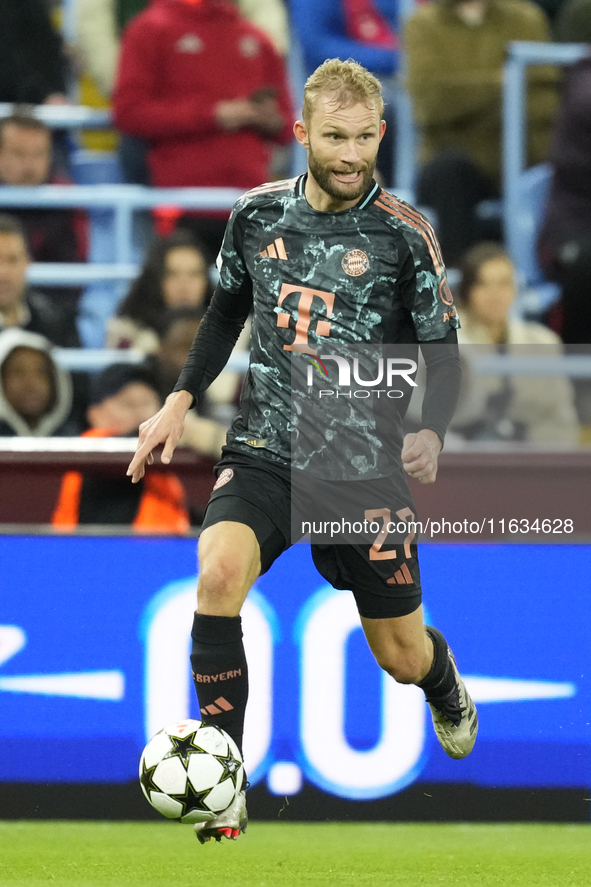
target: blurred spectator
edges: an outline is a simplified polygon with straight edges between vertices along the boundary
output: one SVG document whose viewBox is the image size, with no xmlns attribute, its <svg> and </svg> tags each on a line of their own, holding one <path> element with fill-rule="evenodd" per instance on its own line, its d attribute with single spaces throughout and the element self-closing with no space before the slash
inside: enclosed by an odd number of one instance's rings
<svg viewBox="0 0 591 887">
<path fill-rule="evenodd" d="M 125 4 L 116 0 L 76 0 L 77 22 L 77 48 L 85 70 L 105 97 L 110 97 L 113 90 L 119 50 L 119 37 L 121 28 L 118 19 L 119 8 Z M 139 13 L 146 6 L 147 0 L 136 0 L 137 8 L 132 15 Z"/>
<path fill-rule="evenodd" d="M 288 54 L 290 46 L 290 40 L 288 16 L 284 0 L 237 0 L 237 4 L 242 15 L 259 28 L 269 37 L 278 52 L 284 56 Z"/>
<path fill-rule="evenodd" d="M 119 39 L 122 30 L 132 18 L 144 10 L 150 0 L 75 0 L 77 9 L 77 50 L 87 73 L 104 98 L 110 98 L 113 91 L 120 47 Z M 121 133 L 118 144 L 120 164 L 124 182 L 149 185 L 150 181 L 146 155 L 147 147 L 144 140 Z"/>
<path fill-rule="evenodd" d="M 91 429 L 109 430 L 115 435 L 125 436 L 135 434 L 140 425 L 159 410 L 162 402 L 154 377 L 150 370 L 140 365 L 126 364 L 111 364 L 94 378 L 91 385 L 87 417 Z"/>
<path fill-rule="evenodd" d="M 509 344 L 560 344 L 560 338 L 542 324 L 518 321 L 512 318 L 511 311 L 518 291 L 515 268 L 507 252 L 497 243 L 482 242 L 469 250 L 463 258 L 460 268 L 461 277 L 457 293 L 458 303 L 461 308 L 461 331 L 457 335 L 461 343 L 502 345 Z"/>
<path fill-rule="evenodd" d="M 177 309 L 168 313 L 157 351 L 148 357 L 145 362 L 156 375 L 163 398 L 171 394 L 188 354 L 202 317 L 202 309 L 188 308 Z M 235 402 L 239 393 L 241 375 L 234 371 L 226 369 L 212 382 L 198 407 L 199 414 L 218 420 L 228 428 L 237 411 Z M 247 348 L 249 330 L 245 329 L 236 346 L 236 351 L 243 351 Z"/>
<path fill-rule="evenodd" d="M 316 0 L 291 0 L 292 19 L 300 40 L 304 57 L 307 76 L 328 58 L 353 58 L 381 79 L 386 80 L 397 71 L 400 59 L 397 33 L 399 26 L 399 0 L 325 0 L 321 3 Z M 377 164 L 382 184 L 393 186 L 392 177 L 395 136 L 395 119 L 386 93 L 386 105 L 384 116 L 387 122 L 386 134 L 380 145 Z"/>
<path fill-rule="evenodd" d="M 52 519 L 53 525 L 62 529 L 71 529 L 80 524 L 112 525 L 117 524 L 131 525 L 140 532 L 163 532 L 186 533 L 190 526 L 183 487 L 177 477 L 169 472 L 155 469 L 134 486 L 126 476 L 111 477 L 104 474 L 71 472 L 64 475 L 58 500 Z M 87 415 L 91 429 L 83 437 L 127 436 L 136 434 L 140 424 L 152 416 L 162 406 L 154 378 L 146 369 L 126 364 L 115 364 L 103 371 L 94 381 Z"/>
<path fill-rule="evenodd" d="M 46 336 L 53 344 L 68 347 L 79 347 L 79 339 L 74 320 L 67 312 L 63 311 L 45 295 L 30 288 L 27 283 L 27 270 L 30 263 L 25 233 L 19 221 L 9 215 L 0 215 L 0 327 L 17 327 Z"/>
<path fill-rule="evenodd" d="M 575 42 L 591 43 L 591 0 L 564 0 L 560 6 L 554 22 L 554 38 L 559 42 Z"/>
<path fill-rule="evenodd" d="M 65 80 L 67 66 L 61 37 L 52 26 L 48 4 L 43 0 L 0 0 L 0 102 L 25 104 L 66 103 Z"/>
<path fill-rule="evenodd" d="M 56 363 L 52 355 L 52 345 L 45 337 L 16 328 L 0 332 L 0 436 L 67 436 L 80 434 L 81 426 L 72 418 L 73 390 L 70 375 Z"/>
<path fill-rule="evenodd" d="M 130 23 L 123 36 L 121 57 L 114 97 L 115 122 L 122 132 L 146 139 L 149 144 L 148 159 L 152 184 L 158 186 L 199 186 L 251 188 L 268 180 L 272 143 L 287 144 L 292 140 L 292 113 L 283 60 L 264 34 L 241 17 L 235 4 L 226 0 L 156 0 Z M 228 213 L 196 217 L 194 227 L 213 256 L 218 253 Z"/>
<path fill-rule="evenodd" d="M 144 10 L 150 0 L 77 0 L 78 50 L 89 75 L 105 97 L 110 97 L 113 91 L 119 51 L 119 40 L 121 32 L 131 19 Z M 288 27 L 287 14 L 282 0 L 237 0 L 241 13 L 266 32 L 281 53 L 286 53 L 288 49 Z M 119 148 L 119 157 L 125 181 L 147 185 L 151 182 L 146 159 L 146 141 L 134 136 L 121 134 Z"/>
<path fill-rule="evenodd" d="M 587 57 L 572 66 L 568 74 L 561 107 L 558 115 L 550 157 L 553 170 L 553 180 L 545 218 L 538 240 L 540 262 L 547 277 L 560 283 L 562 291 L 562 338 L 566 344 L 591 344 L 591 58 Z"/>
<path fill-rule="evenodd" d="M 119 38 L 122 30 L 133 17 L 144 10 L 150 0 L 77 0 L 77 26 L 78 48 L 86 69 L 104 96 L 109 97 L 113 93 L 119 48 Z M 280 53 L 287 54 L 289 47 L 289 38 L 287 14 L 283 0 L 238 0 L 238 5 L 242 14 L 265 32 Z"/>
<path fill-rule="evenodd" d="M 31 116 L 17 114 L 0 120 L 0 185 L 17 186 L 37 186 L 45 184 L 69 184 L 68 180 L 53 173 L 52 166 L 52 145 L 51 132 L 43 122 Z M 27 208 L 14 207 L 3 210 L 19 219 L 24 229 L 31 258 L 37 262 L 82 262 L 86 260 L 87 240 L 86 220 L 83 212 L 67 209 L 35 207 Z M 70 288 L 63 289 L 52 287 L 47 291 L 51 298 L 58 300 L 67 298 L 73 310 L 72 302 L 79 294 L 79 290 Z"/>
<path fill-rule="evenodd" d="M 468 383 L 450 429 L 470 439 L 525 440 L 571 446 L 577 441 L 578 425 L 573 388 L 569 380 L 563 377 L 535 376 L 471 377 L 468 371 Z M 502 346 L 507 353 L 553 355 L 561 351 L 561 342 L 557 335 L 540 324 L 515 320 L 510 315 L 517 292 L 515 269 L 509 257 L 498 244 L 482 243 L 472 248 L 464 257 L 458 299 L 461 321 L 458 337 L 461 346 L 484 346 L 477 348 L 461 348 L 469 366 L 470 356 L 488 352 L 491 346 Z"/>
<path fill-rule="evenodd" d="M 182 307 L 199 308 L 203 312 L 213 292 L 207 260 L 203 249 L 189 232 L 180 230 L 164 238 L 156 240 L 147 255 L 139 275 L 131 285 L 129 293 L 121 303 L 115 316 L 108 324 L 106 346 L 112 348 L 133 348 L 147 355 L 157 351 L 161 336 L 167 324 L 167 317 L 170 312 Z"/>
<path fill-rule="evenodd" d="M 311 0 L 291 0 L 293 21 L 301 41 L 308 75 L 328 58 L 352 58 L 377 75 L 388 76 L 396 71 L 399 63 L 398 44 L 396 34 L 399 23 L 399 0 L 325 0 L 321 3 Z"/>
<path fill-rule="evenodd" d="M 186 307 L 168 313 L 166 325 L 163 329 L 158 348 L 154 354 L 148 356 L 144 365 L 148 366 L 153 373 L 158 383 L 161 396 L 163 400 L 171 393 L 177 381 L 199 327 L 203 313 L 198 309 Z"/>
<path fill-rule="evenodd" d="M 423 164 L 417 187 L 417 202 L 435 209 L 444 259 L 448 265 L 456 265 L 465 249 L 485 236 L 500 236 L 500 225 L 486 229 L 475 213 L 476 206 L 481 201 L 499 196 L 501 165 L 501 120 L 503 67 L 507 42 L 516 40 L 548 42 L 549 37 L 548 22 L 540 8 L 527 0 L 442 0 L 421 5 L 407 23 L 405 41 L 408 57 L 408 84 L 413 101 L 415 118 L 421 130 L 421 160 Z M 551 66 L 534 66 L 529 75 L 528 108 L 528 164 L 539 163 L 546 158 L 551 124 L 558 100 L 558 71 Z"/>
<path fill-rule="evenodd" d="M 172 391 L 213 291 L 208 265 L 202 248 L 188 231 L 182 230 L 155 241 L 145 260 L 141 271 L 108 327 L 106 346 L 114 348 L 132 348 L 155 357 L 155 364 L 151 364 L 161 383 L 161 393 L 164 398 Z M 226 408 L 235 399 L 240 379 L 239 374 L 225 369 L 208 389 L 209 411 L 225 420 L 227 414 L 235 412 Z M 238 350 L 244 350 L 248 343 L 248 327 L 241 336 L 237 345 Z"/>
<path fill-rule="evenodd" d="M 542 9 L 549 21 L 554 34 L 554 28 L 557 18 L 560 14 L 561 10 L 568 1 L 569 0 L 534 0 L 535 3 Z"/>
<path fill-rule="evenodd" d="M 235 414 L 235 409 L 226 417 L 228 421 L 221 423 L 218 419 L 220 401 L 234 396 L 237 392 L 239 378 L 237 374 L 225 370 L 212 384 L 206 395 L 195 408 L 187 413 L 181 444 L 191 447 L 200 453 L 219 458 L 224 444 L 227 429 Z M 171 393 L 176 383 L 200 324 L 201 314 L 197 309 L 182 308 L 170 314 L 157 352 L 147 357 L 144 364 L 153 374 L 156 380 L 162 400 Z"/>
</svg>

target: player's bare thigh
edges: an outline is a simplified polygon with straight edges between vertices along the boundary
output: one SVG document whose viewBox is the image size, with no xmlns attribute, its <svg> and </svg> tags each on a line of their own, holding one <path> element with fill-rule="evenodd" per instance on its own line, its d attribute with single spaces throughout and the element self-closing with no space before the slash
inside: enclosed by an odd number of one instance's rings
<svg viewBox="0 0 591 887">
<path fill-rule="evenodd" d="M 208 615 L 227 616 L 233 617 L 239 615 L 243 603 L 250 588 L 260 573 L 261 564 L 259 543 L 253 530 L 245 524 L 233 521 L 221 521 L 206 528 L 201 534 L 198 549 L 200 569 L 197 595 L 198 601 L 197 612 Z"/>
<path fill-rule="evenodd" d="M 370 648 L 379 665 L 401 683 L 417 683 L 428 673 L 433 657 L 433 644 L 425 631 L 422 606 L 410 614 L 396 618 L 373 619 L 361 617 L 362 626 Z"/>
</svg>

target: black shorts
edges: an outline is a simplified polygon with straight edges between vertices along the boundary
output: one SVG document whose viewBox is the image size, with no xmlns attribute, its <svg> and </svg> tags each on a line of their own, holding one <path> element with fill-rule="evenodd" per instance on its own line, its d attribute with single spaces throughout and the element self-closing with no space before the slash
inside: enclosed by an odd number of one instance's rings
<svg viewBox="0 0 591 887">
<path fill-rule="evenodd" d="M 311 550 L 314 563 L 319 572 L 334 588 L 352 590 L 360 615 L 366 618 L 387 618 L 404 616 L 413 612 L 421 605 L 421 585 L 416 540 L 412 531 L 395 543 L 389 542 L 382 516 L 378 532 L 370 539 L 349 543 L 327 542 L 326 538 L 310 532 Z M 265 573 L 273 563 L 294 541 L 294 515 L 290 469 L 267 459 L 225 447 L 223 457 L 216 467 L 217 479 L 205 513 L 202 530 L 221 521 L 235 521 L 251 527 L 259 543 L 261 555 L 261 573 Z M 393 516 L 401 512 L 414 521 L 415 508 L 405 480 L 396 477 L 379 479 L 364 486 L 364 500 L 359 515 L 362 521 L 368 507 L 383 512 L 387 508 Z"/>
</svg>

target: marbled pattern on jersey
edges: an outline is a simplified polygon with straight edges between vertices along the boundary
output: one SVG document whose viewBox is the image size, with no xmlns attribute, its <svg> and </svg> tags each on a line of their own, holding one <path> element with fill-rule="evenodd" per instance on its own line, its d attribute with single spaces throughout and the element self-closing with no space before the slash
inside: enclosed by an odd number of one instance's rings
<svg viewBox="0 0 591 887">
<path fill-rule="evenodd" d="M 261 186 L 240 199 L 233 210 L 220 256 L 220 284 L 228 292 L 239 292 L 247 276 L 252 280 L 254 304 L 250 364 L 241 399 L 241 412 L 229 435 L 230 442 L 263 448 L 268 456 L 290 463 L 294 419 L 297 427 L 297 411 L 292 408 L 291 357 L 299 349 L 311 354 L 330 353 L 332 346 L 378 345 L 427 341 L 444 337 L 450 328 L 459 326 L 447 284 L 437 242 L 428 223 L 416 211 L 374 185 L 357 206 L 340 213 L 322 213 L 310 208 L 304 194 L 305 176 L 298 179 Z M 388 472 L 374 420 L 364 412 L 344 411 L 347 442 L 343 456 L 354 469 L 346 476 L 381 476 Z M 334 440 L 343 417 L 336 418 L 318 431 L 317 449 L 328 448 Z M 395 411 L 393 436 L 399 435 L 401 416 Z"/>
</svg>

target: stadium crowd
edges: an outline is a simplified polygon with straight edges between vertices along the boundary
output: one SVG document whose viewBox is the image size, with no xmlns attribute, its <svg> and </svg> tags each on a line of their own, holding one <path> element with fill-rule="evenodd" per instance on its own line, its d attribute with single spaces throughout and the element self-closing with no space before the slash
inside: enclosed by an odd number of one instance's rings
<svg viewBox="0 0 591 887">
<path fill-rule="evenodd" d="M 544 314 L 531 318 L 515 313 L 521 281 L 506 251 L 499 212 L 481 213 L 482 201 L 501 198 L 502 80 L 508 41 L 591 41 L 590 0 L 430 0 L 409 7 L 398 0 L 107 0 L 0 0 L 0 103 L 0 187 L 68 186 L 79 181 L 77 158 L 81 155 L 107 173 L 93 180 L 98 184 L 249 189 L 292 173 L 293 125 L 302 79 L 327 57 L 355 58 L 384 81 L 388 129 L 378 159 L 379 181 L 396 191 L 392 173 L 398 133 L 392 95 L 405 77 L 420 141 L 414 201 L 434 220 L 446 264 L 459 272 L 452 276 L 462 324 L 460 343 L 510 351 L 514 346 L 535 345 L 559 351 L 562 342 L 578 347 L 591 344 L 591 60 L 586 56 L 567 71 L 548 64 L 530 69 L 526 121 L 528 165 L 551 163 L 553 177 L 545 217 L 539 232 L 539 263 L 547 279 L 558 283 L 561 297 Z M 141 362 L 130 376 L 117 364 L 94 378 L 62 369 L 55 348 L 84 346 L 77 317 L 81 289 L 57 285 L 32 288 L 27 281 L 31 263 L 81 263 L 91 257 L 94 232 L 91 210 L 13 205 L 0 208 L 0 435 L 132 434 L 143 406 L 159 404 L 172 389 L 217 280 L 215 262 L 229 213 L 165 207 L 135 218 L 138 269 L 99 335 L 107 349 L 135 349 Z M 572 385 L 566 378 L 534 379 L 504 377 L 475 380 L 460 404 L 452 439 L 549 442 L 567 447 L 583 442 L 591 419 L 589 380 Z M 214 458 L 237 407 L 240 376 L 226 370 L 188 419 L 185 443 Z M 111 108 L 114 132 L 86 133 L 47 126 L 37 107 L 81 105 Z M 78 522 L 83 489 L 85 514 L 104 515 L 97 491 L 79 475 L 63 481 L 74 497 L 62 493 L 55 523 Z M 189 522 L 176 488 L 166 488 L 173 527 L 184 528 Z M 122 494 L 118 514 L 140 527 L 141 501 Z M 246 350 L 246 332 L 236 347 Z M 101 167 L 107 149 L 111 162 Z"/>
</svg>

